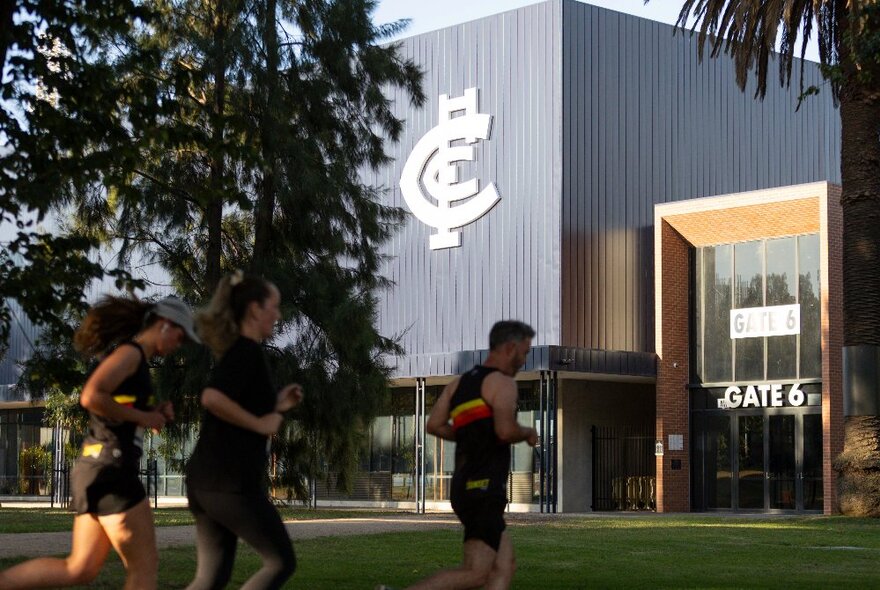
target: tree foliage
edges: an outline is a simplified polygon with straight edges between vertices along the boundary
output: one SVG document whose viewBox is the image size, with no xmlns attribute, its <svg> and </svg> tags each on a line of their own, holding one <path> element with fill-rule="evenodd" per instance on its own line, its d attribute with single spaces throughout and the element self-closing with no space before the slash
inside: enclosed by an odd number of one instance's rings
<svg viewBox="0 0 880 590">
<path fill-rule="evenodd" d="M 9 0 L 0 7 L 0 64 L 3 72 L 0 89 L 0 225 L 4 225 L 0 261 L 0 343 L 7 341 L 10 318 L 8 300 L 15 299 L 32 320 L 45 326 L 57 338 L 69 337 L 67 314 L 84 310 L 84 289 L 91 279 L 104 277 L 105 269 L 88 254 L 98 243 L 92 235 L 44 230 L 39 227 L 51 210 L 64 206 L 71 194 L 106 189 L 117 183 L 119 174 L 136 155 L 136 122 L 126 113 L 126 104 L 145 95 L 143 88 L 118 84 L 120 68 L 131 67 L 131 62 L 112 63 L 106 51 L 101 50 L 102 37 L 126 35 L 151 15 L 141 6 L 127 0 L 52 1 Z M 119 269 L 107 269 L 123 283 L 130 283 L 131 276 Z M 143 53 L 134 60 L 143 63 L 154 57 Z M 141 112 L 149 118 L 151 108 Z"/>
<path fill-rule="evenodd" d="M 381 188 L 363 184 L 361 172 L 385 164 L 384 142 L 398 138 L 404 123 L 394 116 L 387 89 L 400 88 L 416 103 L 421 103 L 420 73 L 414 64 L 399 57 L 397 46 L 380 44 L 405 23 L 377 26 L 371 20 L 375 2 L 364 0 L 145 0 L 139 10 L 156 16 L 123 33 L 101 36 L 96 53 L 107 56 L 120 88 L 140 88 L 144 95 L 117 98 L 127 120 L 149 121 L 134 143 L 135 153 L 112 161 L 112 191 L 82 185 L 69 192 L 73 214 L 69 223 L 77 235 L 119 246 L 122 260 L 158 264 L 169 276 L 173 290 L 195 305 L 206 302 L 222 274 L 240 268 L 269 278 L 281 291 L 283 321 L 270 353 L 279 382 L 300 381 L 307 396 L 284 440 L 279 442 L 277 482 L 303 494 L 305 475 L 315 475 L 317 464 L 333 464 L 344 486 L 356 461 L 361 435 L 387 393 L 388 370 L 382 357 L 399 351 L 393 341 L 375 330 L 376 293 L 389 285 L 381 276 L 379 248 L 403 218 L 401 210 L 381 204 Z M 205 350 L 192 348 L 162 363 L 158 379 L 162 394 L 176 402 L 179 423 L 195 420 L 199 410 L 197 400 L 211 362 Z M 173 436 L 186 436 L 185 425 L 169 432 Z M 135 56 L 151 56 L 132 67 Z"/>
</svg>

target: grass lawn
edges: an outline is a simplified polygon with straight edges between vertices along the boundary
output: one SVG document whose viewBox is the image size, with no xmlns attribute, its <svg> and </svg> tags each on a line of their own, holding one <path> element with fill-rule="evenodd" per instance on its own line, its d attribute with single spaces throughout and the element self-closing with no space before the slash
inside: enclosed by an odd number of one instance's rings
<svg viewBox="0 0 880 590">
<path fill-rule="evenodd" d="M 690 515 L 638 517 L 562 517 L 538 524 L 515 525 L 509 528 L 517 551 L 519 568 L 512 587 L 522 589 L 633 588 L 880 588 L 880 521 L 822 516 L 778 518 Z M 354 537 L 327 538 L 296 542 L 299 570 L 288 587 L 315 590 L 371 589 L 378 581 L 402 587 L 440 568 L 456 564 L 460 557 L 460 533 L 453 531 L 430 531 L 422 533 L 395 533 Z M 194 548 L 176 548 L 161 551 L 160 588 L 184 588 L 196 567 Z M 244 547 L 239 553 L 232 587 L 238 587 L 258 566 L 258 558 Z M 123 570 L 115 557 L 91 588 L 118 588 L 122 586 Z M 0 567 L 11 565 L 10 560 L 0 560 Z"/>
</svg>

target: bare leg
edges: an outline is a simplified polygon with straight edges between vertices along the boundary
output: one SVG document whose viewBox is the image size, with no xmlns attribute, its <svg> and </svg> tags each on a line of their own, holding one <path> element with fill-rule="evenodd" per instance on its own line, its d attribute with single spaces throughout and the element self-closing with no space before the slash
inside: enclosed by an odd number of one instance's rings
<svg viewBox="0 0 880 590">
<path fill-rule="evenodd" d="M 509 587 L 516 569 L 516 564 L 513 546 L 507 531 L 504 531 L 501 536 L 501 540 L 489 578 L 485 586 L 486 590 L 507 590 Z"/>
<path fill-rule="evenodd" d="M 410 587 L 409 590 L 460 590 L 483 587 L 487 582 L 491 571 L 496 560 L 496 552 L 491 547 L 481 540 L 471 539 L 464 543 L 463 564 L 457 568 L 440 571 Z"/>
<path fill-rule="evenodd" d="M 70 555 L 66 558 L 39 558 L 27 561 L 0 572 L 0 588 L 7 590 L 14 590 L 30 588 L 47 588 L 88 584 L 97 576 L 109 552 L 111 544 L 98 519 L 94 515 L 84 514 L 75 516 L 72 535 L 72 547 Z"/>
<path fill-rule="evenodd" d="M 114 548 L 119 555 L 126 569 L 126 577 L 125 590 L 154 590 L 157 585 L 158 555 L 152 515 L 147 498 L 124 513 L 108 515 L 99 517 L 100 522 Z"/>
</svg>

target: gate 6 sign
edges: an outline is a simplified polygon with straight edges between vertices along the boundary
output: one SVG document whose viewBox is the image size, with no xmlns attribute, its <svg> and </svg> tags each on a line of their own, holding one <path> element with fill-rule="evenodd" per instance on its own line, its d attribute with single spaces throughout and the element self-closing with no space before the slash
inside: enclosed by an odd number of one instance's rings
<svg viewBox="0 0 880 590">
<path fill-rule="evenodd" d="M 783 385 L 778 383 L 771 384 L 749 385 L 744 389 L 734 385 L 727 388 L 722 399 L 718 399 L 718 409 L 785 407 L 796 407 L 803 406 L 807 400 L 806 394 L 800 388 L 800 383 L 794 383 L 786 392 Z"/>
<path fill-rule="evenodd" d="M 459 247 L 461 243 L 461 232 L 452 230 L 472 223 L 488 212 L 501 198 L 492 182 L 480 191 L 480 181 L 476 178 L 460 183 L 458 162 L 475 160 L 475 142 L 490 139 L 493 116 L 478 112 L 478 88 L 468 88 L 461 97 L 449 98 L 444 94 L 439 97 L 439 124 L 425 134 L 416 145 L 404 166 L 399 184 L 405 201 L 415 216 L 427 225 L 438 229 L 437 233 L 430 236 L 429 243 L 431 249 Z M 454 207 L 453 202 L 470 199 Z M 461 111 L 465 114 L 453 117 Z"/>
<path fill-rule="evenodd" d="M 776 306 L 730 309 L 730 335 L 731 339 L 789 335 L 800 334 L 800 304 Z"/>
</svg>

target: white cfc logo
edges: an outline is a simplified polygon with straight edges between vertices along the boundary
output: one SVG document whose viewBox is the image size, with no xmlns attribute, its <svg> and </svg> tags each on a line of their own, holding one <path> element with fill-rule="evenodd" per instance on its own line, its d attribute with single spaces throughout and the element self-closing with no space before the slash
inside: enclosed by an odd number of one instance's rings
<svg viewBox="0 0 880 590">
<path fill-rule="evenodd" d="M 487 213 L 501 198 L 492 182 L 481 190 L 478 178 L 459 183 L 459 170 L 457 162 L 474 160 L 476 140 L 489 140 L 493 116 L 478 113 L 478 88 L 468 88 L 462 97 L 448 98 L 446 94 L 439 97 L 439 123 L 417 143 L 404 166 L 399 185 L 406 201 L 413 214 L 424 223 L 437 229 L 437 233 L 429 237 L 430 249 L 460 247 L 462 232 L 450 230 L 467 225 Z M 451 203 L 469 198 L 467 202 L 453 207 Z M 454 113 L 464 111 L 463 115 L 453 117 Z M 466 145 L 451 145 L 463 140 Z M 423 193 L 423 186 L 429 196 Z M 432 197 L 436 204 L 427 197 Z"/>
</svg>

